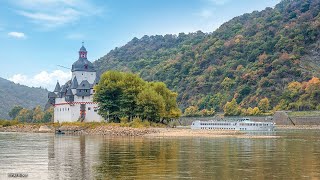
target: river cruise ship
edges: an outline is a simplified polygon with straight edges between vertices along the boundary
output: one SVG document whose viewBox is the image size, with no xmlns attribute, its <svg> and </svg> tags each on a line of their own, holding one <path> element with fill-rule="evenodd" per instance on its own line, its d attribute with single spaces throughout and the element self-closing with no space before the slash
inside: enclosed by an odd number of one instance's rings
<svg viewBox="0 0 320 180">
<path fill-rule="evenodd" d="M 275 122 L 255 122 L 250 120 L 250 118 L 238 118 L 240 119 L 232 120 L 219 120 L 201 121 L 197 120 L 197 121 L 192 122 L 191 129 L 203 129 L 212 130 L 210 129 L 217 130 L 231 130 L 250 131 L 273 131 L 275 126 Z"/>
</svg>

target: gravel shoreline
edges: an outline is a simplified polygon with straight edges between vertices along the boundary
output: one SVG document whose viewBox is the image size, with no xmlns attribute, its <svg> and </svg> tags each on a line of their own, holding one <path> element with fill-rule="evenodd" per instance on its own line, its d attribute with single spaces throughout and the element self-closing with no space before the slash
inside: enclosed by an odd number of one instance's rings
<svg viewBox="0 0 320 180">
<path fill-rule="evenodd" d="M 99 126 L 92 127 L 78 126 L 62 126 L 58 128 L 66 134 L 75 135 L 91 135 L 114 136 L 118 136 L 156 138 L 181 137 L 199 137 L 212 138 L 225 137 L 248 138 L 277 138 L 277 136 L 249 135 L 246 132 L 230 130 L 193 130 L 189 129 L 167 128 L 138 128 L 124 127 L 114 126 L 103 125 Z M 41 133 L 55 133 L 55 127 L 36 125 L 14 125 L 16 126 L 0 127 L 0 132 L 18 132 Z"/>
<path fill-rule="evenodd" d="M 276 129 L 290 129 L 294 130 L 307 129 L 320 129 L 320 125 L 294 125 L 296 126 L 292 125 L 276 125 Z"/>
</svg>

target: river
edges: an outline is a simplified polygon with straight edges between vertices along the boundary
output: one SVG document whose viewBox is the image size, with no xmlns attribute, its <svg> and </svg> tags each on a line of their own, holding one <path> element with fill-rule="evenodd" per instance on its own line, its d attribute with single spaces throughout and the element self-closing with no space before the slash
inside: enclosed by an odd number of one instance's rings
<svg viewBox="0 0 320 180">
<path fill-rule="evenodd" d="M 253 139 L 237 138 L 136 138 L 129 137 L 120 138 L 97 136 L 78 136 L 30 133 L 0 133 L 0 179 L 15 179 L 7 177 L 9 173 L 15 173 L 27 175 L 27 177 L 18 179 L 119 179 L 246 179 L 320 179 L 320 130 L 282 130 L 274 133 L 278 138 Z"/>
</svg>

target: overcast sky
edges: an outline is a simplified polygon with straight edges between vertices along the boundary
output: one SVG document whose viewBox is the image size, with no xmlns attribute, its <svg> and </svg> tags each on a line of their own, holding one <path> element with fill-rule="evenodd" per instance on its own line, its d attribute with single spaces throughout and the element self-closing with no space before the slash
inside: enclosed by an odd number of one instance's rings
<svg viewBox="0 0 320 180">
<path fill-rule="evenodd" d="M 223 23 L 236 16 L 256 10 L 262 10 L 268 7 L 274 7 L 281 0 L 111 0 L 16 0 L 0 0 L 0 45 L 1 51 L 0 56 L 1 67 L 0 76 L 18 83 L 36 87 L 40 86 L 51 90 L 58 79 L 62 84 L 70 78 L 70 70 L 61 68 L 56 65 L 71 67 L 72 63 L 78 59 L 78 51 L 83 40 L 88 52 L 88 60 L 93 61 L 106 54 L 112 49 L 123 45 L 135 37 L 140 38 L 144 35 L 161 35 L 194 32 L 198 30 L 205 32 L 212 32 Z"/>
</svg>

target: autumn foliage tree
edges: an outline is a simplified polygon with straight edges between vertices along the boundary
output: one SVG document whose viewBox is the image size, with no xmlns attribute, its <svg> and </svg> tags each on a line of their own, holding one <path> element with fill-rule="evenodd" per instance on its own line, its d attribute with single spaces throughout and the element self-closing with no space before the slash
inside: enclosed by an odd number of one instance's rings
<svg viewBox="0 0 320 180">
<path fill-rule="evenodd" d="M 285 89 L 280 101 L 274 109 L 275 110 L 296 110 L 300 111 L 307 110 L 320 110 L 320 79 L 316 77 L 312 77 L 309 81 L 300 82 L 294 81 L 288 84 L 288 85 Z"/>
<path fill-rule="evenodd" d="M 31 109 L 24 108 L 17 106 L 18 107 L 14 107 L 11 111 L 10 110 L 11 114 L 15 114 L 13 120 L 17 120 L 18 122 L 27 123 L 41 123 L 52 122 L 53 120 L 53 107 L 48 108 L 50 109 L 44 110 L 40 107 L 42 106 L 36 106 L 35 108 Z"/>
<path fill-rule="evenodd" d="M 270 103 L 268 98 L 264 98 L 260 100 L 258 106 L 258 107 L 261 111 L 265 113 L 266 112 L 268 111 L 270 107 Z"/>
<path fill-rule="evenodd" d="M 237 116 L 241 114 L 241 109 L 239 105 L 237 103 L 235 98 L 233 98 L 231 102 L 227 102 L 224 107 L 224 115 L 229 116 Z"/>
</svg>

